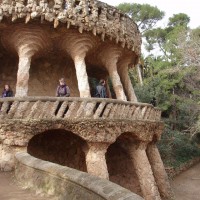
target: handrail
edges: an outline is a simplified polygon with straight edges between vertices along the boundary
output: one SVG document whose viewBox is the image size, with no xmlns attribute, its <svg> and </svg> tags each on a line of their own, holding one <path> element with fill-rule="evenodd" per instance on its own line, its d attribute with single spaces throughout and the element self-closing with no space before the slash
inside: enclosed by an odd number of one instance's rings
<svg viewBox="0 0 200 200">
<path fill-rule="evenodd" d="M 156 108 L 149 104 L 143 103 L 128 102 L 126 101 L 110 99 L 100 98 L 90 98 L 68 97 L 50 97 L 46 96 L 42 97 L 38 96 L 36 97 L 20 97 L 0 98 L 0 103 L 2 104 L 1 109 L 0 115 L 0 119 L 81 119 L 85 118 L 92 119 L 120 119 L 141 120 L 145 120 L 160 121 L 161 113 L 160 109 Z"/>
<path fill-rule="evenodd" d="M 31 187 L 32 189 L 41 191 L 48 194 L 54 195 L 60 199 L 84 199 L 107 200 L 127 200 L 125 199 L 134 200 L 143 200 L 143 198 L 136 194 L 118 185 L 107 180 L 96 177 L 84 172 L 79 171 L 65 166 L 63 166 L 36 158 L 24 152 L 20 152 L 15 155 L 16 159 L 15 177 L 22 185 Z"/>
</svg>

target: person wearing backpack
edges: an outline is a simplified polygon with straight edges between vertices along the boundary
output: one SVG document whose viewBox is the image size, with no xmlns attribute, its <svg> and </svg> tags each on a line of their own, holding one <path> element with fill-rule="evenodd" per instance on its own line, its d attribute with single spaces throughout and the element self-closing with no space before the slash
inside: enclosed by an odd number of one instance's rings
<svg viewBox="0 0 200 200">
<path fill-rule="evenodd" d="M 70 90 L 68 86 L 66 84 L 64 78 L 62 78 L 59 80 L 59 84 L 56 91 L 56 96 L 59 97 L 69 97 L 70 95 Z"/>
<path fill-rule="evenodd" d="M 105 85 L 106 83 L 104 79 L 101 79 L 99 83 L 96 87 L 96 93 L 95 97 L 102 98 L 107 98 L 106 89 Z"/>
</svg>

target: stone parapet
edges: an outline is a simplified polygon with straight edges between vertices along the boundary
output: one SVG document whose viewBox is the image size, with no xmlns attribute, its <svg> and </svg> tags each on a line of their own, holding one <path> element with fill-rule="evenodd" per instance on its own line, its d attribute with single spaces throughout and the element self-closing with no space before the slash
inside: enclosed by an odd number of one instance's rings
<svg viewBox="0 0 200 200">
<path fill-rule="evenodd" d="M 16 163 L 15 175 L 18 181 L 21 182 L 24 187 L 31 188 L 37 191 L 45 193 L 52 195 L 58 196 L 58 199 L 73 199 L 80 200 L 84 199 L 91 200 L 95 199 L 96 200 L 140 200 L 144 199 L 130 191 L 104 179 L 99 178 L 77 170 L 55 164 L 35 158 L 26 153 L 17 153 L 16 155 L 17 165 Z"/>
<path fill-rule="evenodd" d="M 70 28 L 70 26 L 77 27 L 80 33 L 84 31 L 91 31 L 95 35 L 99 35 L 103 41 L 107 38 L 111 40 L 115 40 L 116 43 L 120 43 L 122 47 L 125 47 L 133 51 L 138 55 L 140 55 L 141 37 L 137 26 L 128 16 L 124 14 L 116 8 L 108 5 L 99 1 L 93 0 L 81 0 L 77 1 L 73 0 L 61 0 L 49 1 L 45 0 L 39 1 L 33 0 L 23 1 L 17 0 L 15 1 L 1 0 L 0 5 L 0 21 L 4 18 L 11 18 L 13 22 L 19 19 L 23 18 L 26 24 L 32 20 L 40 19 L 42 23 L 49 22 L 53 22 L 55 29 L 60 23 L 67 24 L 66 28 Z"/>
<path fill-rule="evenodd" d="M 152 105 L 143 103 L 136 103 L 117 100 L 106 99 L 96 98 L 75 98 L 45 97 L 28 97 L 18 98 L 8 98 L 0 99 L 0 103 L 2 103 L 0 115 L 0 119 L 62 119 L 66 120 L 71 119 L 96 119 L 94 120 L 103 119 L 127 119 L 132 120 L 155 121 L 160 121 L 161 116 L 161 112 L 158 108 L 154 108 Z"/>
</svg>

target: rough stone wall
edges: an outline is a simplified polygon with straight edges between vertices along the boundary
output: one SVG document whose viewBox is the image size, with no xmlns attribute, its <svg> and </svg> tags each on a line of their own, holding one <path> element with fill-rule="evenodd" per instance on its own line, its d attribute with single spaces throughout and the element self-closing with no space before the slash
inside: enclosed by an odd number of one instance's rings
<svg viewBox="0 0 200 200">
<path fill-rule="evenodd" d="M 85 155 L 83 151 L 83 146 L 87 144 L 82 139 L 75 135 L 69 132 L 62 130 L 52 130 L 35 136 L 30 140 L 27 148 L 27 152 L 31 155 L 37 158 L 55 163 L 66 166 L 76 169 L 87 172 L 86 168 Z"/>
<path fill-rule="evenodd" d="M 56 92 L 56 89 L 59 83 L 59 78 L 64 77 L 66 82 L 70 89 L 70 96 L 75 97 L 79 97 L 79 93 L 77 84 L 77 80 L 75 72 L 74 65 L 70 58 L 66 56 L 66 58 L 60 56 L 58 57 L 54 56 L 53 58 L 49 59 L 50 58 L 46 58 L 36 59 L 32 64 L 30 70 L 29 91 L 28 95 L 31 96 L 55 96 Z"/>
<path fill-rule="evenodd" d="M 26 147 L 33 136 L 41 133 L 45 133 L 45 131 L 59 129 L 63 129 L 67 131 L 70 131 L 82 138 L 88 142 L 113 143 L 119 135 L 125 132 L 128 132 L 130 137 L 135 137 L 139 140 L 148 141 L 150 142 L 155 134 L 160 135 L 162 130 L 163 124 L 156 122 L 133 122 L 128 120 L 121 122 L 121 120 L 91 120 L 80 121 L 74 120 L 69 121 L 65 120 L 26 120 L 28 121 L 20 120 L 12 120 L 4 121 L 6 120 L 0 122 L 0 143 L 1 147 L 0 158 L 0 169 L 4 171 L 8 171 L 14 169 L 14 156 L 15 152 L 20 151 L 26 151 Z M 135 130 L 131 134 L 131 130 Z"/>
<path fill-rule="evenodd" d="M 1 121 L 0 126 L 0 166 L 1 170 L 11 170 L 15 166 L 14 159 L 14 154 L 19 151 L 25 151 L 28 145 L 28 151 L 33 155 L 40 158 L 63 164 L 82 170 L 86 171 L 84 167 L 86 163 L 88 173 L 107 179 L 110 177 L 112 181 L 124 186 L 139 194 L 142 190 L 142 196 L 146 199 L 152 200 L 154 199 L 161 200 L 158 189 L 160 181 L 155 179 L 154 171 L 157 162 L 163 163 L 160 159 L 154 156 L 154 162 L 150 164 L 146 151 L 147 144 L 150 144 L 154 140 L 159 138 L 163 128 L 163 122 L 147 121 L 134 120 L 136 121 L 128 120 L 86 120 L 69 119 L 67 120 L 55 119 L 47 120 L 43 119 L 37 120 L 8 120 Z M 161 195 L 167 197 L 169 196 L 164 189 Z M 158 172 L 164 174 L 164 168 Z M 70 137 L 72 131 L 76 136 Z M 82 158 L 84 157 L 83 151 L 85 154 L 85 163 Z M 74 139 L 79 136 L 81 139 Z M 137 184 L 139 179 L 140 187 Z M 62 133 L 57 135 L 57 131 Z M 82 143 L 84 139 L 86 141 Z M 68 164 L 70 161 L 71 165 Z M 107 150 L 107 155 L 105 155 Z M 163 179 L 163 181 L 168 181 Z"/>
</svg>

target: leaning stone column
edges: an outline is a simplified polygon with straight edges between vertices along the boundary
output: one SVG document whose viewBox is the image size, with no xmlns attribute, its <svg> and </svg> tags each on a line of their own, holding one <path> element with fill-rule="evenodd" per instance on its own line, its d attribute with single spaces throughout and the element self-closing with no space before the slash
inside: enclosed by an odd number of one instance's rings
<svg viewBox="0 0 200 200">
<path fill-rule="evenodd" d="M 119 73 L 122 83 L 124 87 L 124 89 L 126 93 L 127 97 L 129 101 L 137 102 L 137 98 L 134 91 L 129 75 L 128 68 L 128 64 L 122 64 L 124 65 L 120 65 L 119 68 Z"/>
<path fill-rule="evenodd" d="M 60 48 L 67 52 L 69 56 L 70 55 L 74 62 L 76 73 L 77 80 L 78 84 L 79 94 L 80 92 L 80 97 L 91 97 L 89 83 L 86 68 L 85 58 L 89 50 L 91 50 L 95 45 L 95 41 L 94 37 L 87 35 L 89 34 L 83 33 L 78 35 L 73 32 L 68 32 L 60 41 Z"/>
<path fill-rule="evenodd" d="M 13 52 L 14 51 L 18 54 L 19 58 L 17 77 L 16 90 L 16 95 L 17 97 L 22 96 L 27 96 L 28 90 L 29 72 L 31 63 L 31 59 L 35 56 L 39 56 L 41 53 L 46 52 L 46 50 L 51 48 L 51 44 L 50 39 L 47 33 L 39 27 L 22 25 L 21 25 L 16 24 L 11 27 L 7 29 L 9 34 L 5 34 L 8 32 L 3 33 L 1 38 L 3 46 L 9 51 Z"/>
<path fill-rule="evenodd" d="M 129 146 L 125 147 L 128 149 L 131 159 L 133 162 L 134 167 L 139 180 L 141 189 L 145 200 L 161 200 L 160 195 L 158 191 L 151 167 L 151 166 L 147 157 L 146 152 L 146 148 L 147 144 L 142 142 L 138 144 L 126 144 Z"/>
<path fill-rule="evenodd" d="M 114 60 L 113 58 L 112 62 L 110 62 L 107 66 L 107 67 L 109 74 L 110 77 L 113 85 L 113 88 L 115 92 L 117 99 L 124 100 L 126 100 L 126 96 L 124 92 L 123 87 L 121 82 L 120 77 L 117 70 L 117 60 Z"/>
<path fill-rule="evenodd" d="M 105 155 L 106 152 L 109 145 L 110 144 L 104 143 L 95 143 L 92 142 L 88 143 L 88 148 L 85 152 L 86 154 L 86 158 L 87 172 L 91 174 L 105 179 L 109 179 L 109 176 L 106 162 Z"/>
<path fill-rule="evenodd" d="M 106 83 L 106 89 L 108 98 L 112 98 L 112 96 L 109 85 L 108 81 L 109 81 L 107 78 Z"/>
<path fill-rule="evenodd" d="M 120 55 L 121 57 L 121 51 L 119 48 L 112 46 L 107 46 L 109 47 L 105 48 L 100 52 L 99 53 L 98 57 L 107 70 L 109 74 L 109 78 L 110 77 L 112 82 L 113 88 L 115 92 L 117 99 L 126 101 L 126 99 L 127 99 L 125 94 L 123 88 L 120 78 L 120 77 L 117 70 L 117 63 L 119 60 Z"/>
<path fill-rule="evenodd" d="M 31 63 L 31 56 L 28 56 L 19 54 L 19 60 L 17 76 L 16 91 L 15 97 L 16 95 L 16 97 L 20 97 L 27 96 L 28 92 L 28 87 L 29 75 L 29 71 Z"/>
<path fill-rule="evenodd" d="M 87 70 L 86 72 L 85 55 L 83 54 L 79 55 L 75 55 L 74 57 L 74 61 L 76 72 L 77 79 L 78 83 L 78 88 L 80 93 L 80 97 L 91 97 L 89 84 L 88 79 Z"/>
<path fill-rule="evenodd" d="M 148 145 L 147 149 L 147 153 L 149 161 L 151 165 L 156 182 L 158 186 L 159 191 L 161 195 L 164 199 L 169 199 L 174 196 L 170 186 L 167 174 L 164 167 L 162 160 L 160 156 L 160 154 L 157 147 L 155 143 L 152 143 Z"/>
</svg>

